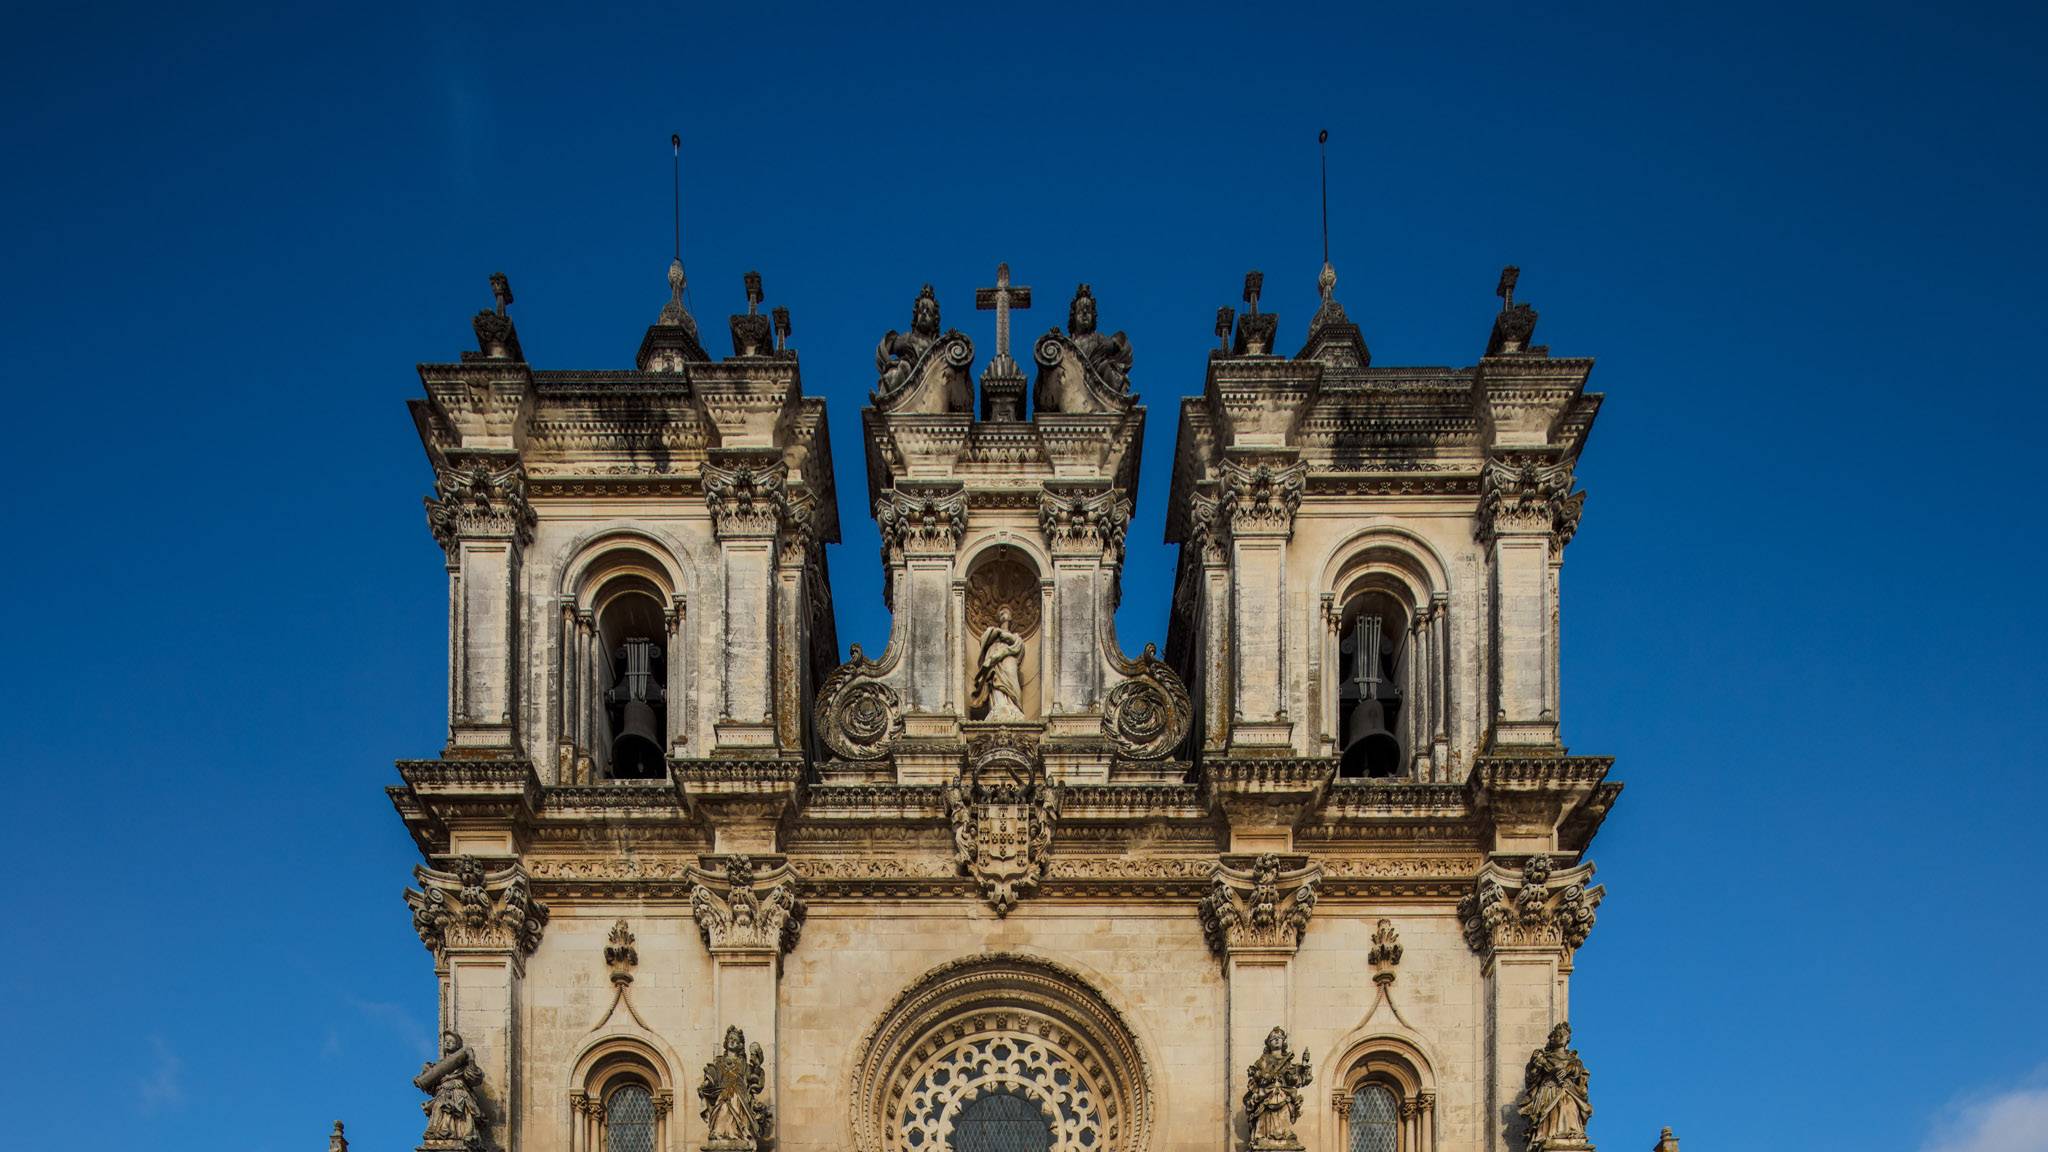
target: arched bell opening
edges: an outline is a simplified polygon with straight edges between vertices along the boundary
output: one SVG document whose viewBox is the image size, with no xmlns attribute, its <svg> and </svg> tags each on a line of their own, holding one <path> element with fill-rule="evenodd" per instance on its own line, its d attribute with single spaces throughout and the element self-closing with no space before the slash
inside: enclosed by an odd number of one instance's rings
<svg viewBox="0 0 2048 1152">
<path fill-rule="evenodd" d="M 1338 697 L 1339 741 L 1341 752 L 1339 775 L 1345 778 L 1390 778 L 1405 775 L 1408 756 L 1401 734 L 1401 719 L 1406 700 L 1402 682 L 1410 615 L 1390 593 L 1371 589 L 1352 598 L 1344 606 L 1338 623 L 1340 674 Z"/>
<path fill-rule="evenodd" d="M 608 779 L 660 779 L 667 773 L 664 744 L 668 726 L 666 679 L 668 657 L 666 615 L 661 590 L 630 576 L 609 584 L 595 614 L 600 647 L 602 743 L 607 752 L 605 774 Z"/>
</svg>

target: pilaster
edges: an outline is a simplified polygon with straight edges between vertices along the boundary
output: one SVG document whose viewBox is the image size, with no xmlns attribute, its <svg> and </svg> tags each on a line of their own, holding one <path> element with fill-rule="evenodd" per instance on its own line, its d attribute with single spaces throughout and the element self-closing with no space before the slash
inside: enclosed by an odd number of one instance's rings
<svg viewBox="0 0 2048 1152">
<path fill-rule="evenodd" d="M 1228 529 L 1231 616 L 1230 644 L 1233 704 L 1229 744 L 1232 749 L 1284 749 L 1291 745 L 1293 723 L 1288 703 L 1286 600 L 1288 589 L 1287 556 L 1294 516 L 1302 497 L 1307 469 L 1300 464 L 1276 457 L 1224 461 L 1220 474 L 1218 516 Z"/>
<path fill-rule="evenodd" d="M 702 466 L 702 479 L 720 551 L 724 596 L 724 635 L 720 715 L 714 729 L 717 749 L 765 750 L 775 746 L 776 565 L 778 545 L 788 511 L 787 468 L 774 449 L 720 453 Z"/>
<path fill-rule="evenodd" d="M 1294 1020 L 1293 960 L 1316 904 L 1322 869 L 1306 856 L 1269 853 L 1256 856 L 1234 853 L 1222 856 L 1212 876 L 1211 888 L 1198 907 L 1205 935 L 1224 965 L 1227 1016 L 1225 1053 L 1226 1099 L 1234 1103 L 1244 1095 L 1248 1067 L 1258 1058 L 1273 1027 L 1285 1027 Z"/>
</svg>

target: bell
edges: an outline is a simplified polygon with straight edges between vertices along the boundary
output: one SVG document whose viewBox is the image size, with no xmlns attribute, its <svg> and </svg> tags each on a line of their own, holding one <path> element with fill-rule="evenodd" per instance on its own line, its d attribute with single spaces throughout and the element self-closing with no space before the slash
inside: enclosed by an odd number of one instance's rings
<svg viewBox="0 0 2048 1152">
<path fill-rule="evenodd" d="M 1345 777 L 1392 777 L 1399 774 L 1400 750 L 1398 739 L 1386 728 L 1384 707 L 1378 699 L 1366 698 L 1353 710 L 1348 727 L 1340 772 Z"/>
<path fill-rule="evenodd" d="M 664 774 L 665 765 L 655 711 L 644 699 L 628 699 L 621 708 L 621 731 L 612 744 L 611 772 L 612 778 L 659 778 Z"/>
</svg>

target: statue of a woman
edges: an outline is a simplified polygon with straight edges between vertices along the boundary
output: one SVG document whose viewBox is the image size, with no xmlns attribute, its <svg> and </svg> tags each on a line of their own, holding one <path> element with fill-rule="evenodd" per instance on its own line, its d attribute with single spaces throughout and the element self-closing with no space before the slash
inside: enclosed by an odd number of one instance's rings
<svg viewBox="0 0 2048 1152">
<path fill-rule="evenodd" d="M 1568 1023 L 1560 1023 L 1551 1030 L 1547 1044 L 1532 1055 L 1526 1068 L 1524 1098 L 1517 1110 L 1530 1124 L 1528 1147 L 1534 1152 L 1587 1148 L 1585 1127 L 1593 1112 L 1589 1100 L 1589 1073 L 1575 1049 L 1568 1047 L 1572 1031 Z"/>
<path fill-rule="evenodd" d="M 743 1032 L 735 1025 L 726 1031 L 721 1053 L 706 1065 L 698 1093 L 703 1103 L 701 1114 L 707 1125 L 707 1148 L 740 1152 L 753 1152 L 767 1136 L 770 1122 L 766 1104 L 760 1097 L 766 1086 L 763 1052 L 757 1043 L 749 1054 Z"/>
<path fill-rule="evenodd" d="M 1021 721 L 1026 719 L 1021 702 L 1021 662 L 1024 652 L 1023 639 L 1010 629 L 1011 613 L 1007 606 L 999 610 L 996 622 L 982 634 L 976 673 L 969 700 L 970 708 L 981 712 L 980 718 L 993 721 Z"/>
<path fill-rule="evenodd" d="M 453 1030 L 443 1033 L 441 1058 L 424 1065 L 420 1074 L 414 1078 L 415 1086 L 432 1097 L 421 1104 L 427 1119 L 422 1146 L 450 1148 L 478 1148 L 483 1146 L 483 1116 L 475 1091 L 484 1078 L 472 1052 Z"/>
<path fill-rule="evenodd" d="M 1249 1067 L 1243 1102 L 1250 1130 L 1249 1148 L 1258 1152 L 1301 1149 L 1303 1145 L 1292 1128 L 1303 1110 L 1300 1089 L 1311 1083 L 1312 1075 L 1308 1053 L 1304 1051 L 1297 1061 L 1288 1050 L 1288 1038 L 1284 1029 L 1276 1027 L 1269 1033 L 1263 1053 Z"/>
</svg>

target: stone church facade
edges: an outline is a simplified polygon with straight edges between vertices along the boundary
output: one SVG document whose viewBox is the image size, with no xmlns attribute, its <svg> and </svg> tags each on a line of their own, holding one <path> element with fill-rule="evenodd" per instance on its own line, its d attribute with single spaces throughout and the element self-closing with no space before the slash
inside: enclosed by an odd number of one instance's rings
<svg viewBox="0 0 2048 1152">
<path fill-rule="evenodd" d="M 525 361 L 502 276 L 459 361 L 425 364 L 411 414 L 437 478 L 427 520 L 446 557 L 450 611 L 447 746 L 436 759 L 401 761 L 389 796 L 424 858 L 406 898 L 439 985 L 443 1050 L 420 1074 L 429 1152 L 816 1152 L 1317 1150 L 1375 1152 L 1584 1148 L 1585 1070 L 1568 1044 L 1569 978 L 1601 898 L 1586 850 L 1619 792 L 1607 758 L 1572 755 L 1559 743 L 1559 578 L 1583 502 L 1572 475 L 1601 399 L 1585 388 L 1592 363 L 1531 344 L 1536 315 L 1503 274 L 1500 309 L 1475 367 L 1376 367 L 1323 267 L 1320 305 L 1291 356 L 1251 273 L 1241 307 L 1220 309 L 1205 379 L 1179 406 L 1166 536 L 1180 556 L 1162 641 L 1131 651 L 1114 626 L 1144 426 L 1126 337 L 1102 332 L 1088 285 L 1067 301 L 1066 324 L 1011 343 L 1011 320 L 1032 298 L 1004 269 L 974 303 L 997 313 L 994 352 L 980 358 L 928 287 L 876 349 L 877 380 L 862 416 L 868 488 L 854 502 L 878 520 L 891 632 L 884 651 L 840 657 L 825 547 L 840 535 L 824 401 L 805 394 L 787 319 L 752 274 L 723 357 L 685 308 L 681 265 L 630 370 L 546 371 Z"/>
</svg>

